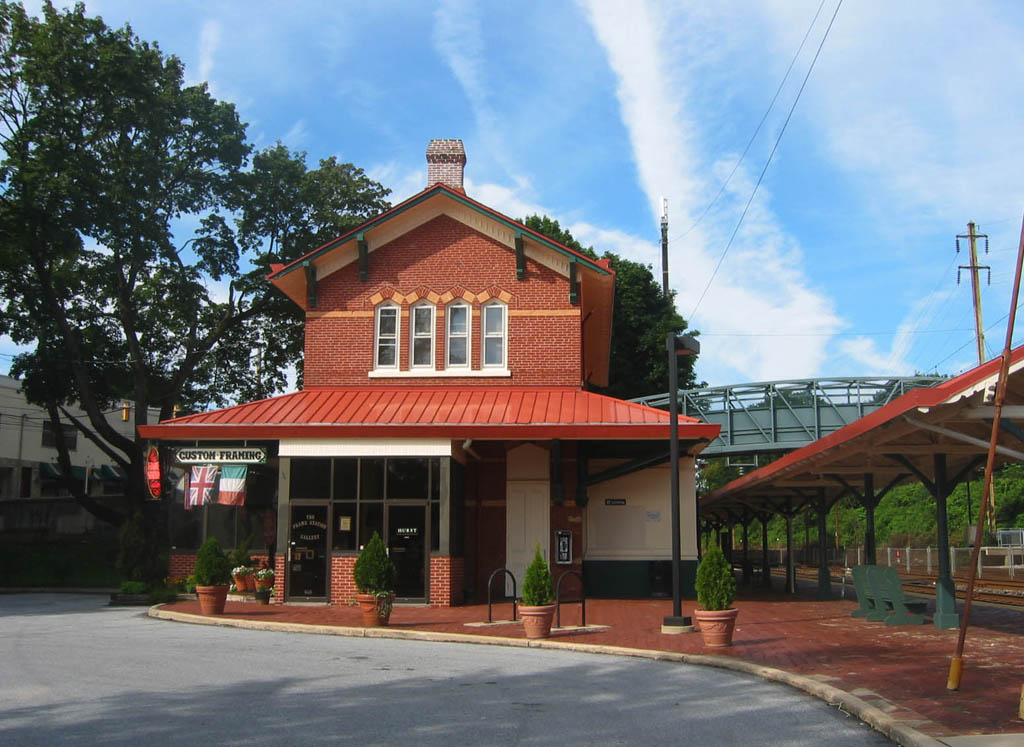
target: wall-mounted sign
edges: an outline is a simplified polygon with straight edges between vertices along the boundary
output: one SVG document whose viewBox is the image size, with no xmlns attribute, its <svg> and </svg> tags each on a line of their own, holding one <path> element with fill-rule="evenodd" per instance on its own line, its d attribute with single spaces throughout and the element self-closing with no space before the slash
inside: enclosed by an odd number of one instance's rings
<svg viewBox="0 0 1024 747">
<path fill-rule="evenodd" d="M 398 527 L 395 531 L 399 537 L 404 537 L 417 536 L 420 530 L 416 527 Z"/>
<path fill-rule="evenodd" d="M 188 447 L 175 450 L 175 459 L 178 464 L 207 464 L 230 463 L 245 463 L 262 464 L 266 462 L 266 450 L 261 447 Z"/>
<path fill-rule="evenodd" d="M 623 506 L 627 504 L 627 500 L 623 498 L 616 498 L 612 499 L 605 499 L 604 503 L 607 506 Z"/>
<path fill-rule="evenodd" d="M 647 510 L 646 513 L 646 520 L 649 522 L 660 522 L 661 518 L 661 512 L 656 510 Z"/>
</svg>

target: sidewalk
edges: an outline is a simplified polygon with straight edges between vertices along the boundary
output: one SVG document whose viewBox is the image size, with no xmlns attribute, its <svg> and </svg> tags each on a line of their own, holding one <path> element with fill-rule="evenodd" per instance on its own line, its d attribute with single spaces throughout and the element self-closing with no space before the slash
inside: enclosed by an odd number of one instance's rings
<svg viewBox="0 0 1024 747">
<path fill-rule="evenodd" d="M 851 600 L 815 601 L 809 590 L 794 597 L 773 591 L 740 591 L 736 605 L 740 611 L 733 647 L 722 650 L 704 649 L 699 633 L 667 636 L 660 632 L 662 618 L 671 612 L 671 600 L 589 600 L 586 609 L 587 632 L 574 631 L 570 626 L 555 632 L 550 640 L 558 644 L 611 647 L 702 656 L 681 658 L 739 668 L 786 681 L 833 702 L 829 687 L 815 688 L 813 682 L 839 689 L 884 713 L 898 725 L 939 739 L 955 735 L 1016 734 L 1024 745 L 1024 722 L 1017 718 L 1024 678 L 1024 611 L 974 602 L 964 657 L 964 672 L 959 692 L 946 690 L 949 661 L 956 647 L 957 630 L 937 630 L 930 625 L 897 627 L 850 617 L 857 604 Z M 480 642 L 525 644 L 521 624 L 479 626 L 487 620 L 487 605 L 442 608 L 396 605 L 389 630 L 479 637 Z M 203 618 L 209 622 L 229 618 L 250 625 L 298 624 L 356 629 L 344 633 L 363 634 L 357 607 L 313 605 L 261 605 L 229 601 L 223 618 Z M 162 607 L 157 613 L 198 615 L 198 601 L 184 601 Z M 579 625 L 579 604 L 563 604 L 562 626 Z M 494 620 L 511 620 L 511 603 L 494 604 Z M 758 665 L 805 677 L 804 686 L 785 676 L 759 672 Z M 693 609 L 693 601 L 684 601 L 684 615 Z"/>
</svg>

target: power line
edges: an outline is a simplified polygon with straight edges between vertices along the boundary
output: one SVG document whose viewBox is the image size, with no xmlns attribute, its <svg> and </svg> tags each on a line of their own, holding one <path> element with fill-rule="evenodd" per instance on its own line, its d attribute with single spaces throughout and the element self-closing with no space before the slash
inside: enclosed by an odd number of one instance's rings
<svg viewBox="0 0 1024 747">
<path fill-rule="evenodd" d="M 689 316 L 692 320 L 711 285 L 734 240 L 745 217 L 786 130 L 808 80 L 836 18 L 843 1 L 839 0 L 832 17 L 812 60 L 778 136 L 736 225 L 704 289 Z"/>
<path fill-rule="evenodd" d="M 822 0 L 801 42 L 764 114 L 747 143 L 741 155 L 726 178 L 715 196 L 707 205 L 699 216 L 687 230 L 681 234 L 672 238 L 672 242 L 684 238 L 698 225 L 721 196 L 747 154 L 773 108 L 817 20 L 826 0 Z"/>
</svg>

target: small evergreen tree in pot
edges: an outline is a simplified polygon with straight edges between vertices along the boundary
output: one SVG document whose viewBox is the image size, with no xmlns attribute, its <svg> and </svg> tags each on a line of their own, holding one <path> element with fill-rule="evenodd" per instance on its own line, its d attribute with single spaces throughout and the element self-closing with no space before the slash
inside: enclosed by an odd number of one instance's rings
<svg viewBox="0 0 1024 747">
<path fill-rule="evenodd" d="M 394 564 L 388 556 L 386 547 L 379 534 L 375 531 L 369 542 L 363 547 L 353 569 L 354 580 L 359 593 L 357 599 L 363 611 L 364 625 L 368 627 L 387 624 L 392 609 L 397 572 Z"/>
<path fill-rule="evenodd" d="M 542 638 L 550 636 L 551 624 L 555 612 L 553 582 L 548 565 L 544 558 L 539 543 L 535 548 L 534 558 L 526 570 L 522 590 L 522 604 L 520 608 L 527 638 Z"/>
<path fill-rule="evenodd" d="M 713 543 L 706 551 L 698 567 L 695 585 L 698 601 L 702 609 L 695 610 L 694 614 L 704 638 L 705 645 L 714 647 L 731 645 L 733 632 L 738 611 L 732 607 L 735 596 L 736 585 L 731 565 L 718 545 Z"/>
<path fill-rule="evenodd" d="M 196 591 L 199 598 L 202 614 L 223 614 L 231 575 L 231 563 L 215 537 L 209 537 L 197 553 L 194 573 L 196 580 Z"/>
</svg>

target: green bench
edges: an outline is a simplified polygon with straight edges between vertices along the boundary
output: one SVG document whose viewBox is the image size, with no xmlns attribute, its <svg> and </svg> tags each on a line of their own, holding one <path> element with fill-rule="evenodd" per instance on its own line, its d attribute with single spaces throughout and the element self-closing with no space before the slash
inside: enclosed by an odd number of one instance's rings
<svg viewBox="0 0 1024 747">
<path fill-rule="evenodd" d="M 864 617 L 870 621 L 884 621 L 888 625 L 915 625 L 924 623 L 927 601 L 909 599 L 905 593 L 897 571 L 893 568 L 869 565 L 853 567 L 852 572 L 855 589 L 860 607 L 850 614 L 855 617 Z"/>
</svg>

